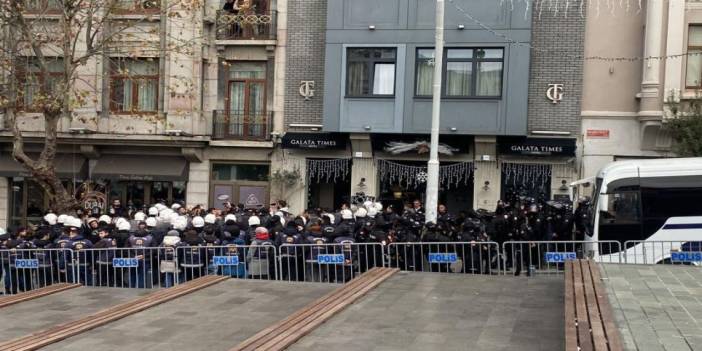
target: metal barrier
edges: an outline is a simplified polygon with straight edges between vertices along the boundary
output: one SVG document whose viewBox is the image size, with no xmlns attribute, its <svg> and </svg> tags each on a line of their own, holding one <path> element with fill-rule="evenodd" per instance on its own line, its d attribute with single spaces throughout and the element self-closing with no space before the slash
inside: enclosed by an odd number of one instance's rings
<svg viewBox="0 0 702 351">
<path fill-rule="evenodd" d="M 45 287 L 53 284 L 71 282 L 71 278 L 66 263 L 70 261 L 72 251 L 67 249 L 10 249 L 8 250 L 0 250 L 0 274 L 3 284 L 2 294 L 6 295 L 10 295 Z"/>
<path fill-rule="evenodd" d="M 381 243 L 355 243 L 345 242 L 329 244 L 285 244 L 279 247 L 279 268 L 280 276 L 279 280 L 286 281 L 323 282 L 336 283 L 344 283 L 374 267 L 383 267 L 386 259 L 386 251 Z"/>
<path fill-rule="evenodd" d="M 500 274 L 499 245 L 495 242 L 432 242 L 410 243 L 400 242 L 402 243 L 392 243 L 388 246 L 389 266 L 405 271 L 420 272 L 434 272 L 476 274 Z"/>
<path fill-rule="evenodd" d="M 656 241 L 632 240 L 624 242 L 624 251 L 621 253 L 625 263 L 630 264 L 670 264 L 685 265 L 698 264 L 702 263 L 702 241 Z"/>
<path fill-rule="evenodd" d="M 621 263 L 621 244 L 617 241 L 510 241 L 503 243 L 502 249 L 504 273 L 509 274 L 519 275 L 524 271 L 528 277 L 534 274 L 557 274 L 563 271 L 563 263 L 568 260 L 584 258 L 591 258 L 600 263 Z"/>
<path fill-rule="evenodd" d="M 168 247 L 150 247 L 148 248 L 125 248 L 83 249 L 73 251 L 72 260 L 68 261 L 69 271 L 69 280 L 86 286 L 97 287 L 132 288 L 148 289 L 173 286 L 179 282 L 178 275 L 172 270 L 178 266 L 174 248 Z"/>
<path fill-rule="evenodd" d="M 242 279 L 277 280 L 279 275 L 277 262 L 278 252 L 277 248 L 271 244 L 257 245 L 233 245 L 217 246 L 177 247 L 177 254 L 181 281 L 188 281 L 204 275 L 219 275 Z"/>
</svg>

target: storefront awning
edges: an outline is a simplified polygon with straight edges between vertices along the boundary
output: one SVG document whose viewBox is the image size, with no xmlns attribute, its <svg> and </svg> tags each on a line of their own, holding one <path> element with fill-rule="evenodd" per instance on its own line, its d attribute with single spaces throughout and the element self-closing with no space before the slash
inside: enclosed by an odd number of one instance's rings
<svg viewBox="0 0 702 351">
<path fill-rule="evenodd" d="M 125 156 L 105 155 L 98 159 L 91 173 L 91 179 L 130 180 L 153 181 L 186 181 L 188 177 L 188 163 L 184 158 L 171 156 Z"/>
<path fill-rule="evenodd" d="M 58 154 L 55 158 L 55 168 L 58 177 L 64 179 L 78 179 L 83 180 L 87 178 L 87 173 L 88 165 L 85 158 L 79 155 L 71 154 Z M 4 154 L 0 156 L 0 177 L 31 177 L 31 174 L 9 154 Z M 35 160 L 40 156 L 37 154 L 30 154 L 29 157 Z"/>
</svg>

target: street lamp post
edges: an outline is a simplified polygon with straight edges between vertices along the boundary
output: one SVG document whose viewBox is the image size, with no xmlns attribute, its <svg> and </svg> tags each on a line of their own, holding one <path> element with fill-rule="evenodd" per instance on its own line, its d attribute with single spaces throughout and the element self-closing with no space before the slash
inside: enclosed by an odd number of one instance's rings
<svg viewBox="0 0 702 351">
<path fill-rule="evenodd" d="M 427 182 L 426 205 L 426 222 L 436 222 L 438 201 L 439 179 L 439 167 L 438 148 L 439 138 L 440 116 L 441 91 L 442 79 L 444 36 L 444 0 L 436 0 L 436 16 L 434 62 L 433 91 L 431 130 L 430 149 L 430 156 L 427 169 L 428 173 Z"/>
</svg>

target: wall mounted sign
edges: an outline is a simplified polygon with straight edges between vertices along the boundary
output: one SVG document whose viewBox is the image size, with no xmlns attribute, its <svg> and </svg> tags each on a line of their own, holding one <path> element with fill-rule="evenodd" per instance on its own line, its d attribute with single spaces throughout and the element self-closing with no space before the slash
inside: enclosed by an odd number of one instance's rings
<svg viewBox="0 0 702 351">
<path fill-rule="evenodd" d="M 553 104 L 557 104 L 563 99 L 564 91 L 564 84 L 553 83 L 552 84 L 548 84 L 548 88 L 546 92 L 546 96 Z"/>
<path fill-rule="evenodd" d="M 524 155 L 547 156 L 555 156 L 570 157 L 575 156 L 576 146 L 576 140 L 573 138 L 502 138 L 498 140 L 498 149 L 501 154 Z"/>
<path fill-rule="evenodd" d="M 602 129 L 604 130 L 594 129 L 588 129 L 586 133 L 587 138 L 592 139 L 609 139 L 610 135 L 610 130 Z"/>
<path fill-rule="evenodd" d="M 347 143 L 347 135 L 342 133 L 301 133 L 287 132 L 282 139 L 282 147 L 286 149 L 314 149 L 333 150 L 335 149 L 342 150 L 346 149 Z"/>
<path fill-rule="evenodd" d="M 304 100 L 310 100 L 313 96 L 314 98 L 315 92 L 314 88 L 315 86 L 315 81 L 302 81 L 300 82 L 299 91 L 300 95 L 304 97 Z"/>
</svg>

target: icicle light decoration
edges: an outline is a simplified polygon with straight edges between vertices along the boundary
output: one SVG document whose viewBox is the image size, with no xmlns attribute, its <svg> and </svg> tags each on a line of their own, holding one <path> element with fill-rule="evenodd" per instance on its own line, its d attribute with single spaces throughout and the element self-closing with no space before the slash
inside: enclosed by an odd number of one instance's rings
<svg viewBox="0 0 702 351">
<path fill-rule="evenodd" d="M 308 183 L 317 182 L 323 182 L 327 183 L 334 182 L 338 180 L 347 180 L 350 170 L 350 159 L 307 159 L 307 173 Z"/>
<path fill-rule="evenodd" d="M 544 189 L 550 185 L 546 183 L 550 181 L 552 173 L 551 165 L 535 164 L 505 163 L 502 163 L 502 169 L 505 176 L 504 183 L 513 187 L 520 185 L 526 185 L 532 188 L 538 187 Z"/>
<path fill-rule="evenodd" d="M 427 166 L 417 166 L 407 165 L 385 160 L 378 160 L 378 169 L 381 180 L 387 181 L 411 188 L 415 188 L 426 182 L 426 178 L 418 175 L 422 174 L 427 174 Z M 456 188 L 462 184 L 468 185 L 474 171 L 474 166 L 472 162 L 461 162 L 443 166 L 440 166 L 439 178 L 440 184 L 446 187 L 447 189 Z"/>
</svg>

